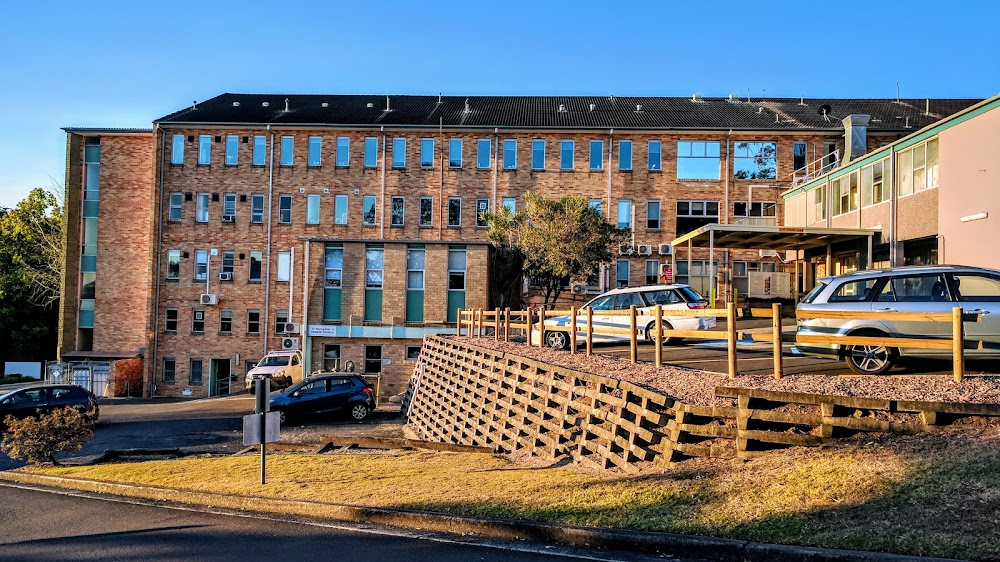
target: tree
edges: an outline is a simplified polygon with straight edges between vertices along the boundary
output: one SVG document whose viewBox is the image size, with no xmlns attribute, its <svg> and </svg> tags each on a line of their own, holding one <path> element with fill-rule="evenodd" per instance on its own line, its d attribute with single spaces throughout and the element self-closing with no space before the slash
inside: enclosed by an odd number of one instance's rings
<svg viewBox="0 0 1000 562">
<path fill-rule="evenodd" d="M 0 449 L 11 457 L 26 460 L 31 463 L 51 462 L 58 465 L 55 454 L 62 451 L 69 452 L 79 451 L 85 442 L 93 437 L 92 422 L 87 415 L 76 409 L 67 407 L 52 410 L 37 417 L 30 417 L 19 419 L 9 416 L 4 422 L 8 428 L 0 444 Z"/>
<path fill-rule="evenodd" d="M 612 260 L 611 248 L 625 241 L 629 233 L 628 229 L 618 229 L 591 207 L 586 198 L 567 196 L 554 201 L 529 192 L 525 198 L 525 209 L 513 214 L 506 209 L 485 215 L 490 228 L 488 235 L 496 248 L 519 253 L 522 263 L 522 271 L 544 289 L 544 303 L 555 302 L 568 282 L 585 280 L 599 271 L 600 263 Z M 503 283 L 494 272 L 493 281 Z"/>
</svg>

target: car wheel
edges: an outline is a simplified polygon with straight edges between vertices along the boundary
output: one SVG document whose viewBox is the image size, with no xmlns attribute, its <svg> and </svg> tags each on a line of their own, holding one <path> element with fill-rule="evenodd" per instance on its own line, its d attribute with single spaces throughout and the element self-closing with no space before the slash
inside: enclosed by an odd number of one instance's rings
<svg viewBox="0 0 1000 562">
<path fill-rule="evenodd" d="M 655 321 L 646 327 L 646 341 L 652 343 L 653 341 L 653 335 L 655 332 Z M 663 345 L 675 345 L 682 341 L 682 338 L 674 337 L 663 337 Z M 663 328 L 665 331 L 673 328 L 668 322 L 663 322 Z"/>
<path fill-rule="evenodd" d="M 870 375 L 880 375 L 889 371 L 895 364 L 898 358 L 898 351 L 895 347 L 879 346 L 854 345 L 846 346 L 845 357 L 850 369 L 857 374 Z M 888 337 L 882 332 L 862 332 L 851 335 L 878 337 Z"/>
<path fill-rule="evenodd" d="M 565 332 L 555 331 L 546 332 L 545 339 L 546 345 L 553 349 L 560 350 L 568 348 L 569 342 L 569 337 Z"/>
<path fill-rule="evenodd" d="M 350 412 L 351 416 L 354 420 L 360 421 L 366 418 L 370 411 L 367 405 L 363 404 L 357 404 L 352 407 Z"/>
</svg>

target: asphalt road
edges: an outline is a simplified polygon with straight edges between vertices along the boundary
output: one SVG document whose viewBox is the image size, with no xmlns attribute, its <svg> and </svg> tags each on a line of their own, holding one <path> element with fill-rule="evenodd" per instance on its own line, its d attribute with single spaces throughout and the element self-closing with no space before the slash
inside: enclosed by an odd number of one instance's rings
<svg viewBox="0 0 1000 562">
<path fill-rule="evenodd" d="M 658 557 L 519 542 L 493 541 L 367 526 L 321 525 L 291 520 L 255 518 L 93 498 L 88 495 L 66 495 L 0 485 L 3 500 L 0 504 L 0 558 L 6 561 L 121 560 L 235 560 L 246 561 L 307 560 L 370 561 L 374 560 L 495 561 L 607 560 L 640 561 L 662 560 Z"/>
</svg>

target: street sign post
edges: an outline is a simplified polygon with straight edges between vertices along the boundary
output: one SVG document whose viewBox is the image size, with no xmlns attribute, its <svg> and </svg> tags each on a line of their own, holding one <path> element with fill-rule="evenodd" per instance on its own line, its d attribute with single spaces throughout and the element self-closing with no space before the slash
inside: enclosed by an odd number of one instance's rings
<svg viewBox="0 0 1000 562">
<path fill-rule="evenodd" d="M 244 416 L 243 421 L 244 434 L 243 439 L 245 446 L 259 444 L 261 452 L 260 475 L 260 484 L 266 484 L 266 443 L 280 441 L 280 414 L 276 412 L 269 412 L 268 408 L 270 385 L 270 375 L 261 375 L 256 377 L 255 390 L 255 413 Z"/>
</svg>

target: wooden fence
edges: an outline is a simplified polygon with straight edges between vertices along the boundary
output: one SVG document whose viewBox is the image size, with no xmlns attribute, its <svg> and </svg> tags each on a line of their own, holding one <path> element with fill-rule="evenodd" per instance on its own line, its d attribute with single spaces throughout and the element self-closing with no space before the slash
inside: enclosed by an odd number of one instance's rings
<svg viewBox="0 0 1000 562">
<path fill-rule="evenodd" d="M 546 332 L 568 332 L 570 353 L 577 353 L 582 334 L 587 356 L 593 354 L 593 334 L 619 335 L 630 343 L 630 360 L 635 364 L 638 360 L 639 332 L 637 322 L 639 315 L 634 305 L 627 310 L 601 310 L 598 315 L 609 317 L 627 317 L 629 328 L 594 325 L 592 309 L 544 310 L 479 309 L 458 311 L 457 334 L 465 333 L 471 337 L 488 337 L 488 328 L 492 328 L 493 339 L 507 341 L 516 336 L 523 337 L 529 346 L 537 336 L 537 347 L 544 347 Z M 740 333 L 736 328 L 737 308 L 730 302 L 725 308 L 677 310 L 655 305 L 653 316 L 654 366 L 663 365 L 663 339 L 669 337 L 727 341 L 728 377 L 735 378 L 738 373 L 737 341 L 741 339 L 770 343 L 772 347 L 774 376 L 780 379 L 784 374 L 782 343 L 781 304 L 773 304 L 771 309 L 755 308 L 750 310 L 752 317 L 771 319 L 770 333 Z M 962 320 L 978 322 L 981 316 L 956 307 L 949 313 L 888 312 L 797 311 L 797 319 L 866 320 L 948 322 L 952 329 L 949 337 L 932 336 L 904 338 L 844 335 L 796 335 L 796 342 L 803 344 L 833 344 L 843 346 L 858 345 L 952 350 L 954 379 L 960 382 L 964 377 L 965 349 L 982 347 L 982 342 L 967 341 Z M 664 320 L 673 317 L 725 317 L 725 330 L 675 330 Z M 558 326 L 552 321 L 553 316 L 569 318 L 569 325 Z"/>
</svg>

